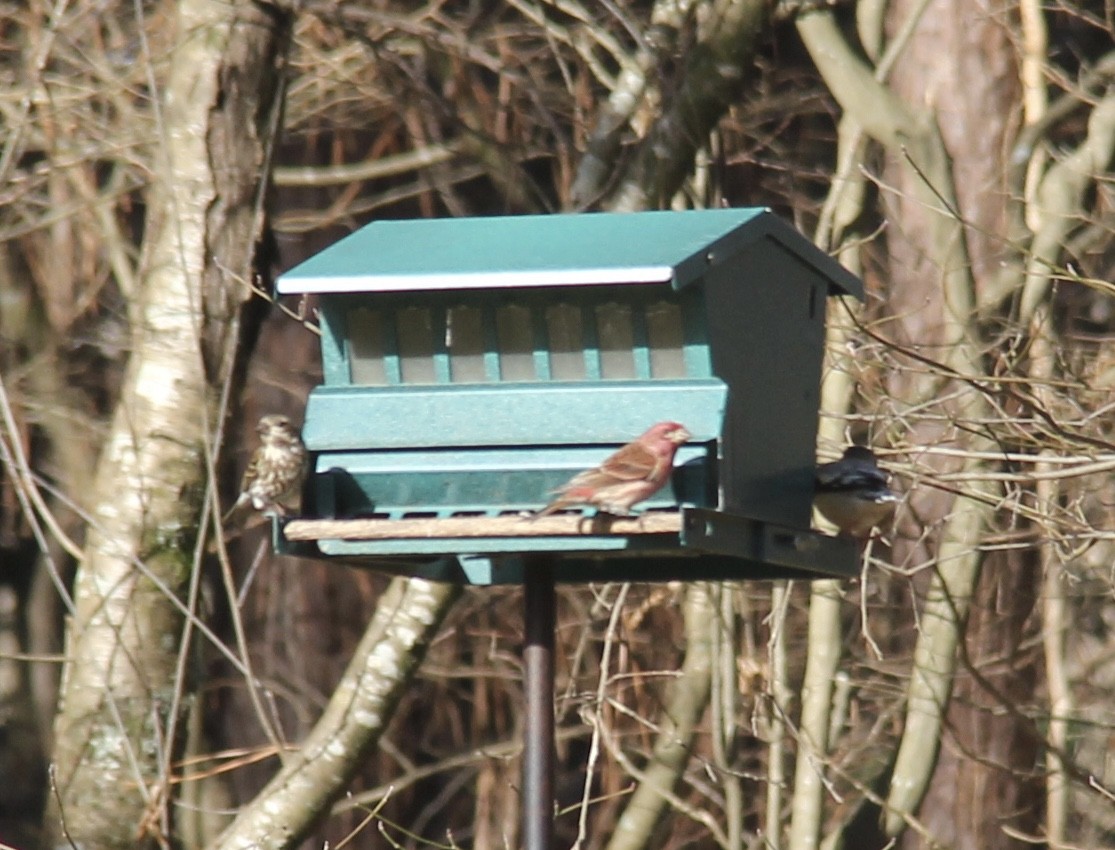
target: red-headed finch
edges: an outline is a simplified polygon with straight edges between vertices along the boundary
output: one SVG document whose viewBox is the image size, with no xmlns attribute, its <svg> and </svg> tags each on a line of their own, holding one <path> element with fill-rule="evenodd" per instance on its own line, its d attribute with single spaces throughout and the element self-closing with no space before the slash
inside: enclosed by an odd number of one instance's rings
<svg viewBox="0 0 1115 850">
<path fill-rule="evenodd" d="M 226 525 L 233 516 L 250 506 L 257 511 L 284 514 L 283 500 L 296 495 L 300 490 L 306 473 L 307 452 L 298 432 L 286 416 L 275 414 L 261 417 L 256 429 L 261 442 L 253 454 L 242 478 L 239 496 L 221 522 Z"/>
<path fill-rule="evenodd" d="M 575 505 L 591 505 L 606 513 L 617 515 L 629 515 L 632 507 L 660 490 L 669 480 L 673 466 L 673 461 L 677 448 L 693 436 L 679 423 L 666 421 L 656 424 L 635 440 L 622 447 L 596 467 L 580 473 L 555 491 L 556 496 L 552 502 L 532 517 L 538 518 Z"/>
<path fill-rule="evenodd" d="M 818 511 L 838 528 L 841 535 L 861 538 L 870 536 L 871 530 L 889 518 L 894 511 L 899 498 L 888 486 L 888 475 L 877 466 L 875 454 L 868 448 L 854 445 L 847 448 L 840 460 L 820 465 L 816 472 L 814 504 Z"/>
</svg>

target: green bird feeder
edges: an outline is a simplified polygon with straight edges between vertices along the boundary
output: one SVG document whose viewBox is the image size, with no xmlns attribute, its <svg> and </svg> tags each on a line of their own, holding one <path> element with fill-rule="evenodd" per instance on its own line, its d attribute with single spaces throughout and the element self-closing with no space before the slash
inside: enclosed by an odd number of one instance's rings
<svg viewBox="0 0 1115 850">
<path fill-rule="evenodd" d="M 277 549 L 433 579 L 482 585 L 520 582 L 528 556 L 550 557 L 556 582 L 854 576 L 859 564 L 854 545 L 810 529 L 810 522 L 827 296 L 864 294 L 860 281 L 765 208 L 557 215 L 373 222 L 284 274 L 278 292 L 319 297 L 324 383 L 309 394 L 302 437 L 314 459 L 300 517 L 276 521 Z M 677 453 L 671 482 L 625 519 L 585 509 L 529 520 L 558 486 L 664 419 L 682 423 L 694 436 Z"/>
<path fill-rule="evenodd" d="M 553 698 L 555 582 L 749 579 L 856 575 L 859 560 L 853 543 L 810 530 L 826 297 L 863 294 L 861 282 L 764 208 L 722 210 L 373 222 L 280 277 L 279 292 L 319 296 L 324 380 L 308 397 L 303 437 L 314 458 L 300 517 L 274 520 L 276 550 L 430 579 L 475 584 L 524 584 L 523 846 L 528 850 L 551 850 L 553 835 Z M 614 517 L 587 509 L 531 519 L 554 489 L 663 420 L 681 422 L 693 436 L 676 454 L 671 481 L 630 517 Z"/>
</svg>

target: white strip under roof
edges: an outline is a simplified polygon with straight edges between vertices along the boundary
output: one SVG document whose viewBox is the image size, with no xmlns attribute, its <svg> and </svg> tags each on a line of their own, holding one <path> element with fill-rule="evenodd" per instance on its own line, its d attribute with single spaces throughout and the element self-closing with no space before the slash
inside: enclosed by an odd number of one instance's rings
<svg viewBox="0 0 1115 850">
<path fill-rule="evenodd" d="M 502 271 L 428 274 L 367 275 L 280 278 L 277 288 L 280 293 L 336 293 L 456 290 L 509 287 L 544 287 L 570 285 L 601 285 L 655 283 L 665 283 L 673 280 L 674 268 L 667 266 L 586 269 Z"/>
</svg>

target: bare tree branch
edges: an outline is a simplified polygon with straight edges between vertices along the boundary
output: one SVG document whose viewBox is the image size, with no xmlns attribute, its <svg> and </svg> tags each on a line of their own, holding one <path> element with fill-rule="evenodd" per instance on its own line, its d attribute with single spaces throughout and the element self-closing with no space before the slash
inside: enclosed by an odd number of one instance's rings
<svg viewBox="0 0 1115 850">
<path fill-rule="evenodd" d="M 379 600 L 374 616 L 320 719 L 294 756 L 288 758 L 278 773 L 209 848 L 213 850 L 255 849 L 272 850 L 296 847 L 347 789 L 347 784 L 380 737 L 396 704 L 450 607 L 461 591 L 458 586 L 397 577 Z"/>
<path fill-rule="evenodd" d="M 707 583 L 694 583 L 688 586 L 685 604 L 687 647 L 680 675 L 674 684 L 672 698 L 664 713 L 650 762 L 642 772 L 639 784 L 616 823 L 615 828 L 607 844 L 607 850 L 637 850 L 645 846 L 672 796 L 674 787 L 687 761 L 696 727 L 707 706 L 710 694 L 713 663 L 710 628 L 716 621 L 717 614 Z M 720 844 L 726 844 L 726 836 L 720 836 Z"/>
</svg>

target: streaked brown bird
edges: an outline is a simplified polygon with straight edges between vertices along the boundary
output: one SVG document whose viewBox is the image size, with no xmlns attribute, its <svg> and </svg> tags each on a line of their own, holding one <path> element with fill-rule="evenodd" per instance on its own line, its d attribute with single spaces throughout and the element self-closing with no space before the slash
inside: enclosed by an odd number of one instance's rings
<svg viewBox="0 0 1115 850">
<path fill-rule="evenodd" d="M 632 507 L 660 490 L 670 478 L 676 449 L 693 436 L 683 426 L 675 422 L 668 421 L 656 424 L 635 440 L 622 447 L 596 467 L 580 473 L 555 491 L 556 498 L 531 518 L 539 518 L 574 505 L 591 505 L 607 513 L 621 516 L 629 514 Z"/>
<path fill-rule="evenodd" d="M 879 468 L 874 453 L 868 447 L 853 445 L 846 449 L 841 459 L 818 466 L 816 473 L 814 504 L 818 511 L 838 528 L 840 535 L 859 538 L 868 537 L 873 529 L 888 519 L 893 513 L 899 500 L 899 496 L 889 489 L 887 473 Z"/>
<path fill-rule="evenodd" d="M 262 416 L 256 429 L 261 444 L 256 448 L 242 477 L 239 496 L 222 521 L 226 525 L 237 515 L 250 508 L 260 512 L 284 515 L 286 510 L 283 501 L 298 494 L 305 478 L 307 463 L 307 452 L 298 432 L 287 416 L 276 414 Z"/>
</svg>

